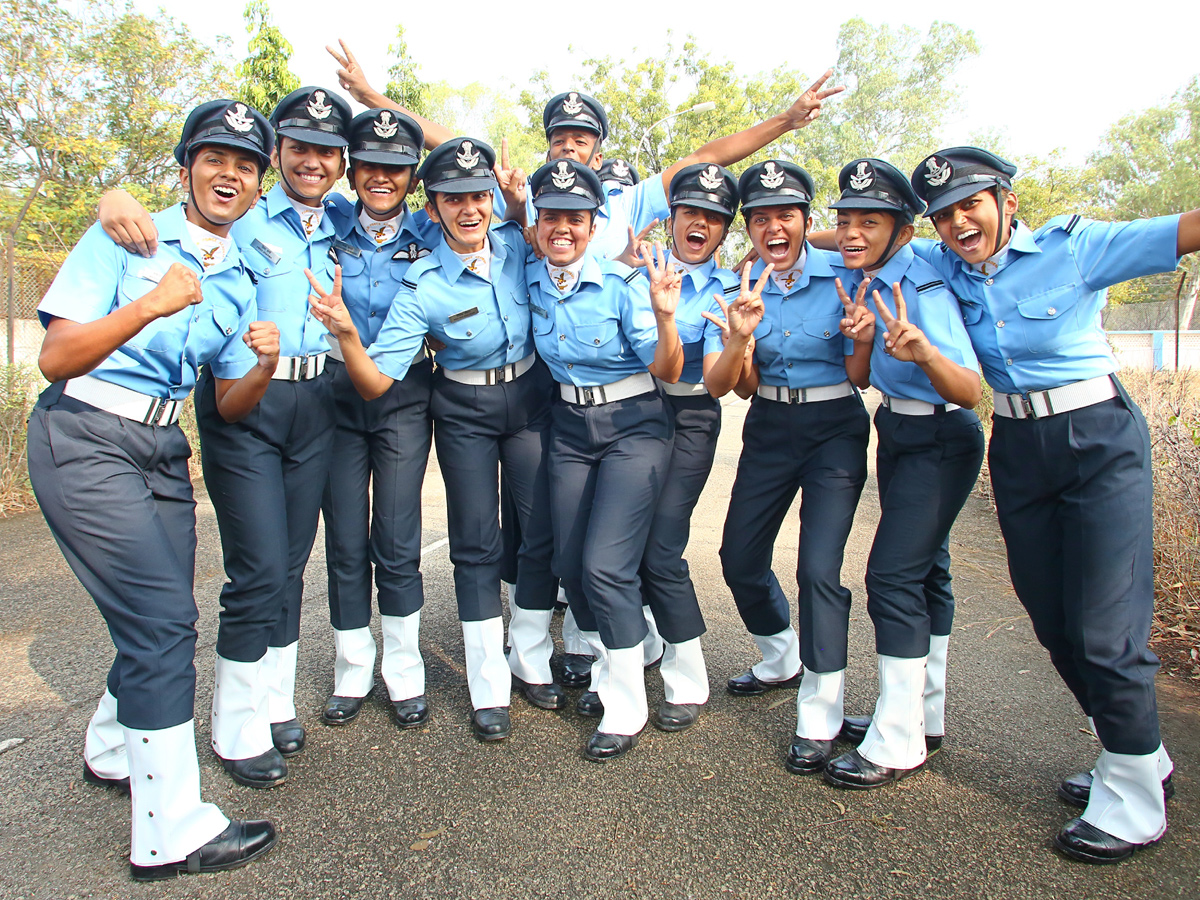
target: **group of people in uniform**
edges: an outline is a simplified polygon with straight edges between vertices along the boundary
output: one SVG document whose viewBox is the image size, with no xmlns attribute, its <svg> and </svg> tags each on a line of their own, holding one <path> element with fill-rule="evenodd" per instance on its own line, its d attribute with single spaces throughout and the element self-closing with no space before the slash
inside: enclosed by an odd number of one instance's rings
<svg viewBox="0 0 1200 900">
<path fill-rule="evenodd" d="M 236 867 L 268 852 L 278 839 L 270 821 L 230 821 L 201 798 L 194 732 L 195 516 L 179 410 L 194 386 L 204 474 L 220 530 L 227 581 L 222 590 L 211 718 L 212 749 L 235 782 L 260 789 L 280 784 L 307 737 L 294 703 L 303 572 L 323 516 L 335 663 L 324 723 L 352 723 L 374 685 L 378 649 L 371 632 L 373 572 L 383 643 L 379 667 L 397 726 L 420 727 L 431 717 L 420 645 L 421 486 L 432 441 L 446 486 L 448 537 L 476 738 L 507 739 L 512 688 L 543 710 L 569 705 L 551 670 L 553 609 L 566 597 L 564 685 L 584 688 L 575 709 L 599 720 L 583 754 L 598 763 L 629 753 L 649 720 L 668 733 L 693 726 L 709 698 L 702 612 L 684 557 L 691 517 L 714 462 L 724 394 L 752 398 L 720 552 L 723 574 L 761 658 L 727 683 L 734 696 L 797 688 L 797 723 L 785 768 L 848 789 L 874 789 L 918 773 L 943 741 L 947 653 L 953 615 L 948 534 L 979 473 L 985 442 L 977 415 L 981 368 L 996 400 L 989 462 L 1014 585 L 1054 663 L 1104 746 L 1093 771 L 1064 780 L 1058 794 L 1084 810 L 1055 837 L 1062 853 L 1089 862 L 1115 862 L 1164 836 L 1172 765 L 1159 737 L 1148 636 L 1153 600 L 1149 447 L 1145 421 L 1120 384 L 1098 317 L 1108 285 L 1173 267 L 1200 246 L 1200 211 L 1124 224 L 1059 217 L 1034 232 L 1018 221 L 1013 165 L 982 149 L 955 146 L 927 157 L 910 176 L 868 155 L 841 168 L 834 230 L 812 234 L 813 178 L 791 160 L 760 161 L 737 176 L 727 168 L 819 116 L 828 72 L 783 113 L 704 146 L 644 181 L 626 162 L 602 158 L 609 125 L 601 103 L 576 90 L 554 96 L 544 110 L 548 161 L 529 177 L 481 139 L 454 135 L 374 92 L 343 44 L 338 80 L 368 110 L 356 116 L 335 91 L 305 86 L 285 97 L 268 118 L 238 101 L 214 100 L 191 111 L 175 152 L 186 201 L 152 216 L 120 190 L 103 198 L 99 220 L 70 255 L 38 309 L 47 332 L 39 364 L 50 382 L 29 420 L 30 479 L 55 539 L 107 622 L 117 653 L 84 743 L 84 780 L 132 795 L 131 875 L 140 881 Z M 842 557 L 867 473 L 868 416 L 860 392 L 871 384 L 883 394 L 876 418 L 881 513 L 866 572 L 867 609 L 876 631 L 879 695 L 871 717 L 848 716 L 843 706 L 851 593 L 841 582 Z M 774 540 L 800 492 L 797 620 L 772 568 Z M 721 267 L 716 255 L 740 210 L 755 254 L 737 273 Z M 660 668 L 665 700 L 651 715 L 644 687 L 648 663 Z M 913 238 L 918 216 L 931 219 L 941 243 Z M 642 240 L 655 221 L 665 222 L 670 247 Z M 428 201 L 415 213 L 404 202 L 419 181 Z M 330 190 L 347 173 L 358 202 Z M 500 584 L 510 582 L 507 635 Z M 268 165 L 280 181 L 262 197 Z"/>
</svg>

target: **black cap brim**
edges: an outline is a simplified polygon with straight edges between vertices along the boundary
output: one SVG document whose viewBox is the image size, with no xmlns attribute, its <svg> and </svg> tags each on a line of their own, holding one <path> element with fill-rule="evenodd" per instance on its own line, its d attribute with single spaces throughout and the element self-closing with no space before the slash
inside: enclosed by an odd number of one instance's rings
<svg viewBox="0 0 1200 900">
<path fill-rule="evenodd" d="M 878 210 L 901 215 L 912 215 L 911 210 L 901 204 L 891 203 L 875 198 L 859 196 L 852 196 L 840 199 L 833 203 L 829 204 L 828 208 L 833 210 L 842 209 L 855 209 Z"/>
<path fill-rule="evenodd" d="M 307 129 L 300 126 L 286 126 L 278 130 L 278 135 L 282 137 L 288 137 L 301 142 L 314 145 L 341 148 L 348 146 L 347 140 L 340 135 L 313 129 Z"/>
<path fill-rule="evenodd" d="M 742 202 L 742 211 L 763 207 L 796 206 L 802 208 L 807 213 L 811 205 L 811 200 L 807 200 L 797 196 L 788 196 L 776 193 L 770 196 L 747 200 Z"/>
<path fill-rule="evenodd" d="M 433 183 L 425 182 L 426 192 L 449 193 L 453 194 L 472 193 L 483 191 L 493 191 L 497 186 L 497 180 L 490 173 L 486 176 L 460 177 Z"/>
<path fill-rule="evenodd" d="M 349 153 L 350 160 L 382 165 L 413 166 L 420 161 L 415 155 L 404 153 L 399 153 L 376 150 L 354 150 Z"/>
</svg>

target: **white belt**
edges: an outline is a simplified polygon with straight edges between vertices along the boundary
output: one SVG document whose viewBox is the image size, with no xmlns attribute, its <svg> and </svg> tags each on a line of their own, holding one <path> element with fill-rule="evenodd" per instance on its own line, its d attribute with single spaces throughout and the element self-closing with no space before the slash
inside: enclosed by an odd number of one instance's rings
<svg viewBox="0 0 1200 900">
<path fill-rule="evenodd" d="M 660 379 L 656 379 L 659 386 L 663 389 L 666 394 L 674 396 L 689 396 L 707 393 L 707 388 L 703 382 L 694 384 L 685 382 L 669 383 L 665 382 Z"/>
<path fill-rule="evenodd" d="M 757 395 L 766 399 L 783 403 L 801 403 L 816 402 L 837 399 L 854 395 L 856 391 L 850 381 L 846 380 L 838 384 L 825 386 L 792 389 L 784 387 L 759 384 Z"/>
<path fill-rule="evenodd" d="M 274 380 L 281 380 L 295 382 L 315 379 L 324 371 L 326 352 L 304 357 L 279 357 L 277 368 L 270 378 Z"/>
<path fill-rule="evenodd" d="M 591 387 L 579 387 L 569 384 L 559 383 L 561 397 L 565 402 L 587 406 L 601 405 L 640 395 L 655 390 L 654 378 L 647 372 L 634 374 L 607 385 Z"/>
<path fill-rule="evenodd" d="M 345 362 L 339 341 L 332 342 L 331 348 L 328 352 L 328 356 L 333 359 L 343 363 Z M 426 358 L 427 355 L 425 346 L 423 343 L 419 348 L 410 365 L 415 364 Z"/>
<path fill-rule="evenodd" d="M 533 365 L 537 355 L 533 353 L 513 364 L 508 364 L 499 368 L 484 370 L 451 370 L 442 365 L 441 370 L 446 378 L 455 382 L 468 385 L 494 385 L 513 381 L 528 371 Z"/>
<path fill-rule="evenodd" d="M 156 398 L 104 381 L 89 375 L 67 380 L 62 393 L 104 411 L 148 425 L 163 426 L 172 425 L 179 419 L 184 400 L 176 400 Z"/>
<path fill-rule="evenodd" d="M 1110 375 L 1105 375 L 1043 391 L 1032 391 L 1027 394 L 1007 394 L 998 392 L 994 393 L 994 413 L 1001 417 L 1019 419 L 1038 419 L 1083 408 L 1118 396 L 1116 387 Z"/>
<path fill-rule="evenodd" d="M 928 416 L 960 409 L 959 405 L 949 403 L 937 405 L 919 400 L 903 398 L 895 398 L 882 393 L 881 404 L 894 413 L 911 416 Z"/>
</svg>

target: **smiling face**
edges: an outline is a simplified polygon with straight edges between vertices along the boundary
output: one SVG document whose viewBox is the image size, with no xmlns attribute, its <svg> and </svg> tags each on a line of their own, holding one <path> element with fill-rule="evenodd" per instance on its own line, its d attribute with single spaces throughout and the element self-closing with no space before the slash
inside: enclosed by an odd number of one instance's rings
<svg viewBox="0 0 1200 900">
<path fill-rule="evenodd" d="M 1003 235 L 1002 243 L 1007 243 L 1012 221 L 1018 209 L 1018 198 L 1014 192 L 1005 191 L 1002 214 L 997 205 L 995 195 L 992 190 L 983 190 L 933 214 L 931 218 L 941 240 L 966 263 L 978 266 L 997 252 L 997 235 Z"/>
<path fill-rule="evenodd" d="M 310 206 L 319 206 L 323 198 L 345 171 L 345 161 L 341 148 L 310 144 L 288 137 L 282 137 L 272 157 L 272 163 L 280 172 L 285 193 L 293 199 Z"/>
<path fill-rule="evenodd" d="M 806 214 L 798 205 L 770 206 L 754 208 L 747 212 L 747 230 L 753 246 L 764 263 L 773 263 L 776 271 L 787 271 L 795 266 L 803 246 L 807 220 Z"/>
<path fill-rule="evenodd" d="M 549 162 L 561 159 L 571 159 L 587 164 L 597 172 L 603 163 L 603 154 L 597 150 L 598 136 L 593 132 L 572 128 L 556 128 L 549 134 L 547 158 Z"/>
<path fill-rule="evenodd" d="M 891 240 L 897 219 L 890 213 L 876 210 L 846 209 L 837 211 L 835 238 L 845 266 L 850 269 L 878 268 L 887 261 L 882 255 Z M 888 254 L 888 259 L 898 250 L 910 241 L 914 232 L 913 224 L 906 224 L 901 227 Z"/>
<path fill-rule="evenodd" d="M 551 264 L 561 267 L 567 266 L 582 257 L 595 230 L 594 215 L 590 210 L 568 210 L 538 209 L 537 234 L 538 242 Z"/>
<path fill-rule="evenodd" d="M 469 253 L 483 251 L 492 210 L 492 194 L 489 190 L 467 193 L 433 193 L 424 208 L 432 220 L 442 225 L 448 245 L 457 253 Z"/>
<path fill-rule="evenodd" d="M 217 145 L 205 145 L 191 152 L 191 166 L 180 170 L 181 185 L 189 191 L 190 199 L 186 213 L 188 220 L 220 236 L 227 236 L 231 224 L 247 212 L 257 201 L 261 194 L 260 181 L 260 164 L 258 158 L 249 152 Z"/>
<path fill-rule="evenodd" d="M 669 223 L 672 240 L 671 254 L 689 264 L 701 263 L 709 259 L 720 245 L 727 233 L 729 221 L 728 217 L 715 211 L 683 205 L 674 208 Z"/>
<path fill-rule="evenodd" d="M 371 218 L 379 220 L 389 219 L 396 215 L 409 191 L 414 170 L 412 165 L 388 165 L 354 160 L 350 168 L 351 185 Z"/>
</svg>

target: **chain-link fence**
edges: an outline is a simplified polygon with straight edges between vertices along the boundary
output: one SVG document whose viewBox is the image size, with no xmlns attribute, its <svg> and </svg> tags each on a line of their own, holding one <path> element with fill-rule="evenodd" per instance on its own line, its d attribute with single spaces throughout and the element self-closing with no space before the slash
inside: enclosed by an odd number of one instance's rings
<svg viewBox="0 0 1200 900">
<path fill-rule="evenodd" d="M 37 318 L 37 306 L 54 278 L 66 254 L 59 251 L 47 251 L 37 248 L 18 247 L 14 255 L 12 279 L 5 273 L 3 294 L 0 298 L 0 309 L 5 325 L 4 340 L 5 354 L 3 362 L 36 363 L 44 332 Z M 0 253 L 0 262 L 7 268 L 7 253 Z"/>
</svg>

